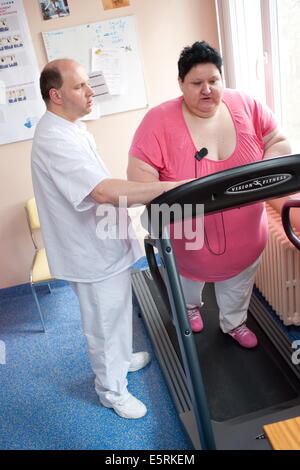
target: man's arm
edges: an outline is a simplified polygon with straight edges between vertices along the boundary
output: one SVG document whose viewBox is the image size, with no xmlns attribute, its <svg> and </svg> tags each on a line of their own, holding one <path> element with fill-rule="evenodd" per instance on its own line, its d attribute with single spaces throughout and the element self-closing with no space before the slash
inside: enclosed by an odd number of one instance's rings
<svg viewBox="0 0 300 470">
<path fill-rule="evenodd" d="M 100 182 L 93 190 L 90 194 L 98 203 L 109 203 L 118 206 L 119 204 L 119 197 L 122 196 L 127 198 L 127 206 L 130 206 L 134 204 L 146 204 L 156 197 L 167 191 L 168 191 L 184 183 L 185 182 L 161 182 L 159 181 L 143 183 L 143 182 L 128 181 L 120 179 L 109 178 Z"/>
<path fill-rule="evenodd" d="M 285 135 L 278 129 L 274 129 L 276 130 L 267 135 L 263 138 L 264 146 L 264 159 L 273 157 L 278 156 L 291 154 L 292 150 L 290 145 Z"/>
<path fill-rule="evenodd" d="M 98 203 L 110 203 L 114 205 L 119 205 L 119 197 L 123 196 L 127 197 L 127 207 L 136 204 L 146 204 L 156 197 L 167 191 L 168 191 L 193 180 L 194 179 L 190 179 L 179 181 L 159 181 L 159 175 L 156 169 L 155 169 L 146 163 L 134 157 L 129 157 L 129 161 L 127 173 L 128 177 L 128 181 L 120 179 L 106 179 L 99 183 L 90 194 Z"/>
</svg>

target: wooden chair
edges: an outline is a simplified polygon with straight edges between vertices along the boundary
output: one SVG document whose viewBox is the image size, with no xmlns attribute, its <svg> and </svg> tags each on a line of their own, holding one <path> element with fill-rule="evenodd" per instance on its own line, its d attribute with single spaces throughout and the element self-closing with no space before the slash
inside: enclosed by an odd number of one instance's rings
<svg viewBox="0 0 300 470">
<path fill-rule="evenodd" d="M 36 291 L 35 286 L 47 283 L 50 294 L 51 292 L 49 281 L 54 279 L 51 274 L 49 268 L 45 248 L 39 248 L 36 238 L 36 234 L 40 229 L 40 223 L 36 203 L 35 198 L 31 198 L 26 202 L 25 209 L 26 214 L 30 233 L 35 250 L 30 272 L 30 284 L 31 288 L 38 310 L 43 330 L 45 333 L 45 326 L 44 321 Z"/>
</svg>

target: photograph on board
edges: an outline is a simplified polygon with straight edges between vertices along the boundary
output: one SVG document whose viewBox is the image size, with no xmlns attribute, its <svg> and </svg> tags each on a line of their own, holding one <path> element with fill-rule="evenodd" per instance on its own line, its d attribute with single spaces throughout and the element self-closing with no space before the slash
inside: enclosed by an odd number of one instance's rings
<svg viewBox="0 0 300 470">
<path fill-rule="evenodd" d="M 104 10 L 112 9 L 114 8 L 118 8 L 123 7 L 131 5 L 130 4 L 129 0 L 102 0 L 102 2 Z"/>
<path fill-rule="evenodd" d="M 70 14 L 69 8 L 67 0 L 39 0 L 44 21 L 45 20 L 67 16 Z"/>
</svg>

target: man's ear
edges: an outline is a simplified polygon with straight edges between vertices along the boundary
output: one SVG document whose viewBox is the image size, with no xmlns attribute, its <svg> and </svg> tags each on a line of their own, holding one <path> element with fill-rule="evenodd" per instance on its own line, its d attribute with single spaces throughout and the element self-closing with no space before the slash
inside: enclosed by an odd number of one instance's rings
<svg viewBox="0 0 300 470">
<path fill-rule="evenodd" d="M 49 91 L 49 96 L 51 100 L 54 104 L 61 104 L 61 95 L 59 91 L 60 90 L 54 89 L 56 88 L 51 88 Z"/>
</svg>

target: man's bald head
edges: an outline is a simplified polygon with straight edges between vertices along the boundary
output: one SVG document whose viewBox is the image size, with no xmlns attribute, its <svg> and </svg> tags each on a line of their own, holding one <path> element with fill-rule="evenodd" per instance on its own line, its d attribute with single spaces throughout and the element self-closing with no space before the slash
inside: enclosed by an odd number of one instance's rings
<svg viewBox="0 0 300 470">
<path fill-rule="evenodd" d="M 71 59 L 58 59 L 50 62 L 45 66 L 41 73 L 40 80 L 40 88 L 42 97 L 46 104 L 50 101 L 49 91 L 53 88 L 58 90 L 62 87 L 65 73 L 71 68 L 75 65 L 78 65 L 78 63 Z"/>
<path fill-rule="evenodd" d="M 73 122 L 90 113 L 93 105 L 93 91 L 89 84 L 89 77 L 84 68 L 80 63 L 70 59 L 60 59 L 49 62 L 45 67 L 41 73 L 40 82 L 41 93 L 46 105 L 48 111 L 58 115 L 63 118 Z"/>
</svg>

